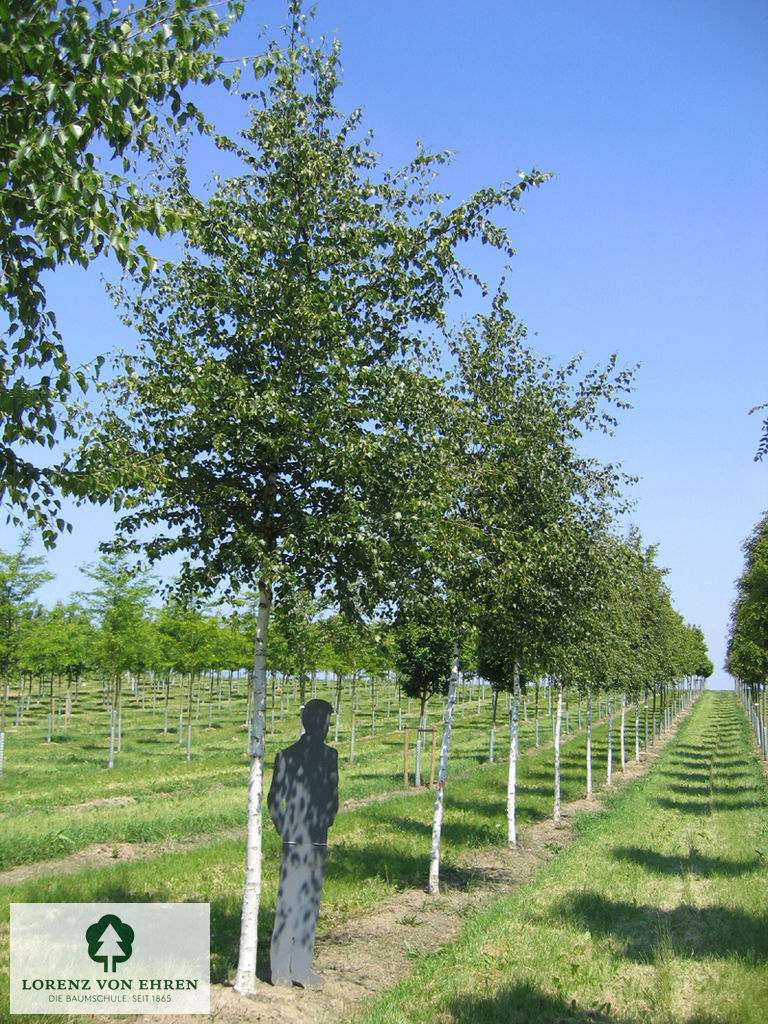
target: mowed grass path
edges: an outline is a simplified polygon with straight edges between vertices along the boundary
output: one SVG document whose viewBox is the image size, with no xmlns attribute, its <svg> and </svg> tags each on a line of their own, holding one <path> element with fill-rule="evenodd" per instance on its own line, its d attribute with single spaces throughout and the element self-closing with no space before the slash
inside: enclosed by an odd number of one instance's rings
<svg viewBox="0 0 768 1024">
<path fill-rule="evenodd" d="M 761 1024 L 768 1022 L 768 787 L 752 749 L 748 725 L 734 694 L 706 692 L 649 773 L 612 797 L 605 811 L 577 819 L 577 841 L 544 869 L 536 880 L 471 920 L 453 946 L 424 958 L 406 981 L 381 998 L 367 1013 L 356 1013 L 355 1024 L 523 1024 L 571 1021 L 598 1024 Z"/>
</svg>

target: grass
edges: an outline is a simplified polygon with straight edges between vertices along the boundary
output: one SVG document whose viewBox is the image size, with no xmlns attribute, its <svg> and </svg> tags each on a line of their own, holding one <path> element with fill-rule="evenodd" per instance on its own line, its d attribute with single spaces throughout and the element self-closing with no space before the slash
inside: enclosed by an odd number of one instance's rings
<svg viewBox="0 0 768 1024">
<path fill-rule="evenodd" d="M 146 842 L 216 834 L 243 825 L 249 764 L 245 724 L 245 693 L 233 693 L 230 713 L 225 695 L 220 710 L 214 693 L 212 727 L 208 728 L 208 707 L 204 702 L 194 726 L 190 761 L 186 761 L 186 721 L 181 746 L 178 741 L 178 705 L 172 702 L 165 734 L 161 702 L 153 715 L 151 697 L 142 702 L 124 696 L 123 739 L 113 770 L 107 770 L 108 718 L 101 704 L 100 686 L 83 687 L 69 724 L 54 731 L 51 743 L 47 742 L 47 703 L 33 704 L 20 723 L 7 729 L 4 766 L 0 781 L 0 870 L 75 853 L 94 843 Z M 354 764 L 349 759 L 349 708 L 343 708 L 339 744 L 341 773 L 340 798 L 342 802 L 403 790 L 403 733 L 397 730 L 397 707 L 380 707 L 376 717 L 376 735 L 370 735 L 370 695 L 365 695 L 357 720 Z M 475 697 L 460 703 L 451 744 L 450 779 L 461 777 L 487 762 L 490 720 L 490 690 L 481 707 Z M 275 752 L 298 736 L 298 717 L 295 707 L 275 722 L 275 734 L 267 737 L 266 764 L 270 768 Z M 534 745 L 534 721 L 521 722 L 521 749 Z M 504 709 L 499 707 L 496 750 L 498 758 L 504 758 Z M 416 701 L 404 708 L 403 725 L 416 725 Z M 551 722 L 541 719 L 541 743 L 551 739 Z M 429 777 L 429 749 L 422 760 L 422 778 Z M 432 725 L 440 711 L 436 707 L 431 714 Z M 570 724 L 575 727 L 577 716 L 573 711 Z M 411 773 L 414 758 L 411 734 Z"/>
<path fill-rule="evenodd" d="M 112 772 L 103 767 L 104 737 L 93 738 L 104 712 L 84 699 L 65 739 L 46 745 L 44 723 L 25 723 L 13 735 L 6 772 L 0 783 L 8 800 L 0 817 L 0 855 L 6 864 L 30 863 L 97 842 L 110 845 L 124 839 L 188 838 L 191 847 L 123 862 L 118 855 L 106 864 L 65 874 L 49 868 L 18 885 L 0 885 L 0 958 L 7 965 L 10 902 L 154 902 L 201 901 L 211 903 L 212 981 L 230 979 L 237 959 L 243 879 L 244 841 L 219 834 L 231 824 L 244 827 L 248 765 L 243 728 L 244 706 L 238 706 L 209 730 L 199 725 L 190 763 L 177 745 L 177 732 L 162 735 L 162 721 L 137 707 L 127 716 L 123 747 Z M 427 874 L 434 792 L 403 788 L 402 735 L 396 729 L 397 719 L 378 716 L 375 738 L 359 728 L 354 766 L 341 756 L 341 800 L 381 795 L 388 797 L 342 810 L 334 824 L 325 875 L 320 933 L 333 931 L 343 919 L 369 911 L 388 896 L 409 887 L 424 888 Z M 456 719 L 450 759 L 443 837 L 442 871 L 460 884 L 472 882 L 471 873 L 458 867 L 466 851 L 505 843 L 507 763 L 487 764 L 489 710 L 473 701 Z M 518 773 L 518 824 L 552 816 L 553 750 L 550 745 L 522 756 Z M 259 963 L 266 970 L 279 863 L 279 841 L 270 826 L 264 836 Z M 562 746 L 563 801 L 583 796 L 585 785 L 585 737 L 579 733 Z M 606 724 L 593 729 L 595 775 L 602 774 L 606 750 Z M 295 722 L 289 717 L 269 742 L 267 756 L 296 736 Z M 7 966 L 0 969 L 0 1009 L 7 1006 Z M 523 749 L 533 743 L 534 722 L 522 723 Z M 504 753 L 504 729 L 497 728 L 497 757 Z M 103 801 L 128 800 L 116 805 Z"/>
<path fill-rule="evenodd" d="M 574 1021 L 613 1024 L 764 1024 L 768 1017 L 768 814 L 768 788 L 752 752 L 748 727 L 734 695 L 705 693 L 671 744 L 646 776 L 610 798 L 607 812 L 579 818 L 576 843 L 547 866 L 537 880 L 473 918 L 454 945 L 419 962 L 409 978 L 354 1018 L 360 1024 L 418 1024 L 426 1020 L 452 1024 L 520 1024 Z"/>
</svg>

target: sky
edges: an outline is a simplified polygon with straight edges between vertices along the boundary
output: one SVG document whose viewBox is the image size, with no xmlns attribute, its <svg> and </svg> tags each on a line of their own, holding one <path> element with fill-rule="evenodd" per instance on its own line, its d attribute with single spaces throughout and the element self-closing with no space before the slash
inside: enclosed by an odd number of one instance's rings
<svg viewBox="0 0 768 1024">
<path fill-rule="evenodd" d="M 754 462 L 763 414 L 748 412 L 768 399 L 768 8 L 762 0 L 541 0 L 523 5 L 497 0 L 317 0 L 312 33 L 340 39 L 343 79 L 336 103 L 345 112 L 359 106 L 385 166 L 400 167 L 414 154 L 417 143 L 455 155 L 437 184 L 457 201 L 479 187 L 517 180 L 517 169 L 552 171 L 554 178 L 524 200 L 525 213 L 511 214 L 507 222 L 517 252 L 506 281 L 511 307 L 528 328 L 533 347 L 560 363 L 581 352 L 586 366 L 603 363 L 615 352 L 621 367 L 640 364 L 631 410 L 623 413 L 615 437 L 595 443 L 595 454 L 638 476 L 631 519 L 666 569 L 674 605 L 688 623 L 702 626 L 716 672 L 711 687 L 732 685 L 722 669 L 734 582 L 743 570 L 743 543 L 768 507 L 768 461 Z M 48 281 L 48 293 L 74 365 L 116 345 L 131 348 L 133 340 L 119 324 L 100 280 L 107 266 L 93 265 L 87 272 L 65 268 Z M 46 559 L 56 578 L 37 595 L 49 604 L 87 586 L 76 567 L 96 559 L 98 541 L 111 537 L 111 517 L 103 509 L 71 510 L 73 530 Z M 246 0 L 246 13 L 224 46 L 233 58 L 263 51 L 262 26 L 274 38 L 285 19 L 285 5 L 274 0 Z M 242 102 L 221 92 L 207 102 L 224 124 L 242 116 Z M 12 550 L 16 534 L 2 524 L 0 549 Z M 499 272 L 482 249 L 475 254 L 480 271 Z M 217 168 L 197 166 L 200 177 Z"/>
</svg>

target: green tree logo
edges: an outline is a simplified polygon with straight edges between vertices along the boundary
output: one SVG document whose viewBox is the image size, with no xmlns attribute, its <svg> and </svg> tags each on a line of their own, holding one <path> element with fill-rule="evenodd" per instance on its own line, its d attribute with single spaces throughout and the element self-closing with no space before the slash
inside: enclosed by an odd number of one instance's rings
<svg viewBox="0 0 768 1024">
<path fill-rule="evenodd" d="M 132 945 L 134 938 L 134 930 L 115 915 L 106 914 L 86 930 L 85 936 L 88 943 L 88 955 L 95 962 L 104 964 L 104 971 L 109 972 L 110 959 L 112 963 L 111 969 L 114 973 L 117 964 L 127 961 L 132 956 Z"/>
</svg>

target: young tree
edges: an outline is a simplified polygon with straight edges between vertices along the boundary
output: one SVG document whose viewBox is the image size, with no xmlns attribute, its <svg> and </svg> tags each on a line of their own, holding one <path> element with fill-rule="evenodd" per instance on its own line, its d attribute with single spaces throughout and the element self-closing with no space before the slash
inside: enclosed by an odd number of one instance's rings
<svg viewBox="0 0 768 1024">
<path fill-rule="evenodd" d="M 522 631 L 514 614 L 507 620 L 500 608 L 497 615 L 487 607 L 480 616 L 478 634 L 478 669 L 481 675 L 492 683 L 495 695 L 501 691 L 511 692 L 514 696 L 510 713 L 510 754 L 507 793 L 507 843 L 510 848 L 517 846 L 516 813 L 516 785 L 519 744 L 518 728 L 520 699 L 525 690 L 525 680 L 521 674 L 521 661 L 524 647 Z M 532 674 L 536 673 L 535 665 L 525 666 Z"/>
<path fill-rule="evenodd" d="M 0 711 L 0 771 L 2 773 L 5 726 L 10 679 L 17 666 L 22 623 L 30 616 L 36 606 L 32 599 L 33 595 L 44 583 L 53 578 L 51 573 L 42 568 L 44 559 L 27 554 L 31 538 L 26 534 L 22 537 L 16 552 L 12 554 L 0 553 L 0 681 L 2 705 Z"/>
<path fill-rule="evenodd" d="M 70 368 L 53 313 L 47 306 L 43 273 L 64 263 L 87 265 L 100 253 L 111 250 L 125 267 L 149 266 L 152 258 L 136 241 L 140 231 L 158 235 L 178 224 L 174 214 L 155 205 L 137 188 L 134 173 L 138 157 L 155 152 L 168 125 L 176 129 L 200 114 L 182 96 L 185 85 L 212 79 L 220 62 L 212 48 L 242 9 L 242 3 L 227 3 L 223 20 L 210 0 L 153 0 L 135 5 L 104 4 L 101 0 L 19 0 L 0 9 L 0 165 L 2 173 L 0 232 L 0 308 L 9 325 L 0 338 L 0 363 L 4 369 L 0 395 L 0 500 L 16 523 L 26 517 L 41 527 L 48 544 L 64 526 L 54 488 L 55 475 L 31 460 L 29 446 L 52 446 L 63 405 L 71 395 L 73 375 L 84 386 L 84 373 Z M 97 152 L 112 149 L 113 162 L 103 167 Z"/>
<path fill-rule="evenodd" d="M 104 392 L 105 408 L 74 469 L 83 492 L 132 503 L 119 528 L 127 543 L 153 560 L 173 551 L 183 555 L 182 583 L 206 591 L 257 584 L 259 600 L 254 659 L 254 705 L 246 870 L 239 961 L 235 986 L 240 993 L 254 992 L 261 854 L 261 819 L 268 631 L 272 607 L 296 591 L 325 596 L 346 614 L 357 617 L 387 592 L 389 527 L 412 472 L 401 427 L 411 414 L 407 399 L 415 376 L 405 358 L 419 351 L 422 336 L 443 325 L 447 300 L 473 278 L 456 254 L 463 240 L 477 236 L 508 253 L 508 236 L 490 220 L 494 208 L 514 208 L 523 192 L 544 178 L 536 174 L 498 191 L 484 189 L 452 209 L 430 188 L 431 177 L 446 158 L 421 152 L 401 173 L 382 172 L 368 142 L 358 140 L 359 114 L 344 119 L 334 108 L 339 53 L 311 47 L 300 0 L 291 0 L 288 39 L 269 50 L 269 81 L 253 101 L 249 124 L 236 151 L 245 173 L 218 183 L 208 201 L 195 200 L 180 168 L 165 200 L 183 216 L 187 235 L 183 258 L 152 279 L 146 292 L 126 298 L 129 319 L 142 333 L 142 349 Z"/>
<path fill-rule="evenodd" d="M 183 719 L 186 711 L 186 759 L 191 760 L 192 714 L 193 690 L 196 678 L 199 692 L 201 672 L 213 666 L 218 646 L 218 623 L 213 617 L 204 615 L 192 597 L 171 596 L 161 609 L 155 621 L 156 630 L 163 652 L 165 664 L 180 675 L 179 731 L 179 743 L 182 743 Z M 184 694 L 184 676 L 187 680 L 186 700 Z"/>
<path fill-rule="evenodd" d="M 426 728 L 426 709 L 429 698 L 434 695 L 446 696 L 449 690 L 455 642 L 455 634 L 445 596 L 434 594 L 408 606 L 401 604 L 395 623 L 395 662 L 404 695 L 420 701 L 415 764 L 415 786 L 421 786 L 420 759 L 423 735 Z"/>
<path fill-rule="evenodd" d="M 615 425 L 614 410 L 627 405 L 624 396 L 631 387 L 632 371 L 615 371 L 615 361 L 579 376 L 579 359 L 557 369 L 529 349 L 525 329 L 507 309 L 505 292 L 499 291 L 490 316 L 478 316 L 459 333 L 455 347 L 458 365 L 457 396 L 465 415 L 461 452 L 456 456 L 458 485 L 453 525 L 462 531 L 465 555 L 462 582 L 480 612 L 481 672 L 513 693 L 508 792 L 508 844 L 516 843 L 515 800 L 520 671 L 531 678 L 552 662 L 553 651 L 562 646 L 573 615 L 588 600 L 594 568 L 593 542 L 620 503 L 621 476 L 611 465 L 601 465 L 580 455 L 577 444 L 586 430 L 601 429 L 610 433 Z"/>
<path fill-rule="evenodd" d="M 95 585 L 91 591 L 82 596 L 83 603 L 93 616 L 97 629 L 94 639 L 92 656 L 94 665 L 100 669 L 108 683 L 107 700 L 110 722 L 108 768 L 113 769 L 115 748 L 121 741 L 122 680 L 125 672 L 142 664 L 146 654 L 146 639 L 148 616 L 148 601 L 153 589 L 146 576 L 133 567 L 123 552 L 104 553 L 97 563 L 80 569 Z"/>
</svg>

